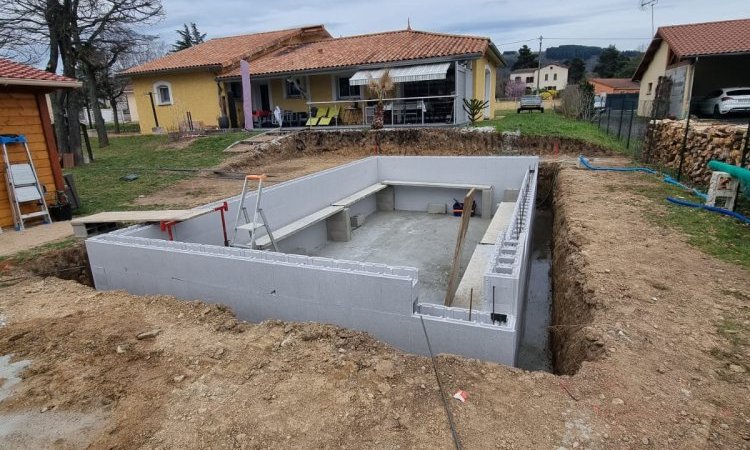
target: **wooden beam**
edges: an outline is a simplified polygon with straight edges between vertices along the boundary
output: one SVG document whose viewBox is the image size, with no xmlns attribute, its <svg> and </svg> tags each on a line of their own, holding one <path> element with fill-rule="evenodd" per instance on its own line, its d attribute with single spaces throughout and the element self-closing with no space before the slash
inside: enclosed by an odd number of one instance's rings
<svg viewBox="0 0 750 450">
<path fill-rule="evenodd" d="M 458 276 L 460 268 L 460 260 L 465 238 L 468 228 L 469 220 L 471 216 L 473 203 L 473 198 L 477 188 L 471 188 L 464 198 L 463 207 L 461 218 L 453 260 L 449 277 L 449 281 L 444 304 L 446 306 L 452 306 L 458 283 Z"/>
<path fill-rule="evenodd" d="M 46 141 L 50 166 L 52 170 L 55 186 L 58 191 L 65 191 L 65 183 L 62 174 L 59 155 L 54 132 L 49 115 L 49 110 L 47 105 L 46 96 L 43 92 L 36 95 L 37 106 L 42 125 L 43 133 Z"/>
</svg>

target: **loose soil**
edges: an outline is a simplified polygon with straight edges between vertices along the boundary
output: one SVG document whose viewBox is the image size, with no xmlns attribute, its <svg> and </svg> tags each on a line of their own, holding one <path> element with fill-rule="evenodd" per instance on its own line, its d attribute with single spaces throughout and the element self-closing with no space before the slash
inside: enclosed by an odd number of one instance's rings
<svg viewBox="0 0 750 450">
<path fill-rule="evenodd" d="M 601 155 L 610 154 L 608 150 L 589 143 L 563 138 L 549 138 L 530 136 L 506 136 L 496 133 L 462 131 L 458 129 L 400 129 L 375 132 L 369 131 L 307 131 L 291 134 L 276 145 L 271 145 L 233 156 L 216 168 L 220 175 L 211 171 L 178 183 L 159 192 L 136 200 L 134 204 L 142 206 L 174 208 L 193 207 L 237 195 L 241 191 L 242 181 L 238 176 L 250 173 L 264 173 L 270 176 L 268 184 L 278 183 L 377 154 L 388 155 L 513 155 L 517 154 L 550 155 L 555 153 L 577 155 L 582 152 L 588 155 Z M 376 151 L 376 140 L 380 143 Z"/>
<path fill-rule="evenodd" d="M 84 422 L 74 441 L 63 436 L 53 441 L 56 447 L 127 448 L 452 448 L 451 436 L 429 358 L 406 354 L 360 333 L 325 325 L 275 322 L 239 323 L 226 308 L 159 296 L 136 296 L 120 292 L 101 293 L 73 281 L 32 276 L 0 290 L 0 355 L 12 353 L 15 361 L 31 360 L 12 396 L 0 403 L 0 424 L 20 415 L 38 421 L 47 414 L 67 414 Z M 527 371 L 451 356 L 439 356 L 438 367 L 448 396 L 462 388 L 470 394 L 466 403 L 448 399 L 463 448 L 659 448 L 750 448 L 750 345 L 750 278 L 747 271 L 706 255 L 687 244 L 685 236 L 654 225 L 644 215 L 653 201 L 625 187 L 659 182 L 639 175 L 582 171 L 566 165 L 554 175 L 555 240 L 553 344 L 558 375 Z M 0 441 L 0 447 L 36 447 L 16 434 L 16 441 Z M 137 339 L 139 333 L 159 330 L 153 337 Z"/>
</svg>

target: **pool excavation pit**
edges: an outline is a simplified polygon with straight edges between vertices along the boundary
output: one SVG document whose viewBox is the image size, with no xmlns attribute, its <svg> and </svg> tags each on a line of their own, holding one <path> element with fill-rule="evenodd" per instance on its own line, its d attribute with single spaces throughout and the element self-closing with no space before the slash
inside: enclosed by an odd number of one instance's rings
<svg viewBox="0 0 750 450">
<path fill-rule="evenodd" d="M 95 287 L 100 290 L 122 289 L 138 295 L 163 294 L 189 300 L 198 299 L 231 307 L 238 319 L 254 322 L 272 319 L 321 322 L 364 331 L 405 351 L 428 355 L 427 334 L 434 353 L 449 353 L 516 366 L 518 362 L 532 261 L 532 240 L 539 161 L 535 156 L 444 157 L 376 156 L 264 188 L 261 204 L 277 246 L 260 230 L 252 249 L 246 223 L 227 247 L 219 214 L 204 214 L 173 224 L 168 233 L 158 225 L 139 225 L 88 238 L 85 243 Z M 476 214 L 468 220 L 462 253 L 454 255 L 462 219 L 454 215 L 454 201 L 460 201 L 473 189 Z M 240 195 L 226 200 L 226 227 L 231 238 L 240 202 Z M 446 295 L 455 260 L 458 265 L 454 299 L 446 306 Z M 244 202 L 252 221 L 256 192 L 248 192 Z M 223 207 L 223 201 L 201 207 L 205 210 Z"/>
</svg>

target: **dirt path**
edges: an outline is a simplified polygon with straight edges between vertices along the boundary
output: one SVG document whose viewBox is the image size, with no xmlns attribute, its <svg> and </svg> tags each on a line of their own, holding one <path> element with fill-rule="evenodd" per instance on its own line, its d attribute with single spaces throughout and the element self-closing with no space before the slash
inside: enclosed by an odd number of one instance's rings
<svg viewBox="0 0 750 450">
<path fill-rule="evenodd" d="M 0 233 L 0 257 L 11 255 L 23 250 L 27 250 L 37 246 L 56 241 L 73 236 L 73 230 L 69 221 L 63 221 L 40 225 L 31 226 L 20 232 L 10 230 Z"/>
<path fill-rule="evenodd" d="M 452 442 L 429 359 L 400 352 L 361 333 L 318 324 L 236 323 L 229 310 L 160 296 L 139 297 L 119 292 L 99 293 L 72 281 L 32 278 L 0 289 L 0 355 L 15 354 L 13 361 L 31 360 L 12 396 L 0 403 L 0 423 L 24 413 L 31 421 L 53 412 L 88 419 L 75 443 L 62 437 L 53 442 L 64 449 L 88 441 L 93 448 L 452 448 Z M 566 167 L 555 177 L 556 213 L 555 277 L 558 320 L 556 328 L 558 367 L 573 375 L 565 376 L 531 372 L 450 356 L 439 357 L 439 369 L 447 391 L 467 390 L 468 402 L 449 401 L 464 448 L 592 449 L 615 448 L 750 448 L 750 346 L 750 277 L 747 271 L 704 255 L 671 230 L 656 227 L 642 215 L 650 201 L 628 187 L 656 181 L 639 175 L 590 173 Z M 154 338 L 136 339 L 139 332 L 160 330 Z"/>
</svg>

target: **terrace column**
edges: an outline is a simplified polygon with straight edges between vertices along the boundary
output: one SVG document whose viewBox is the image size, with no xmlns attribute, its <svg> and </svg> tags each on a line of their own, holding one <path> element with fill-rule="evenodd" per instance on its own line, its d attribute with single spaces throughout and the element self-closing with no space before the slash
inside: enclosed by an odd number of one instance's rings
<svg viewBox="0 0 750 450">
<path fill-rule="evenodd" d="M 240 70 L 242 86 L 243 104 L 244 119 L 245 123 L 244 127 L 247 131 L 253 129 L 252 103 L 250 73 L 250 66 L 248 62 L 244 60 L 240 60 Z"/>
</svg>

